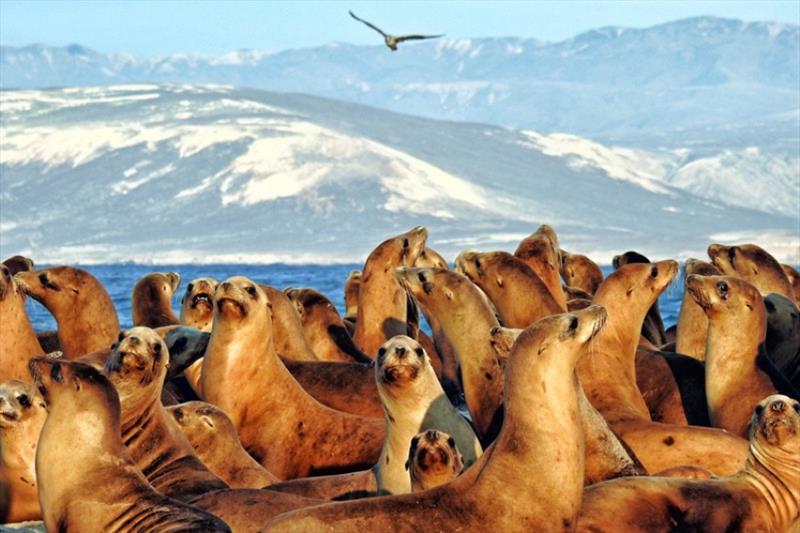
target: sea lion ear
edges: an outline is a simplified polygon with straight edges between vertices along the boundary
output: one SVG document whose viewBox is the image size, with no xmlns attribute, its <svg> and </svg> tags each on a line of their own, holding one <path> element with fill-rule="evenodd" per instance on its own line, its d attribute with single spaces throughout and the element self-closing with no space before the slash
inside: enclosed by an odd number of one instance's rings
<svg viewBox="0 0 800 533">
<path fill-rule="evenodd" d="M 453 300 L 454 296 L 453 292 L 448 288 L 447 287 L 443 287 L 443 291 L 445 295 L 449 300 Z"/>
<path fill-rule="evenodd" d="M 503 281 L 502 277 L 498 276 L 496 279 L 496 282 L 499 287 L 503 287 Z"/>
</svg>

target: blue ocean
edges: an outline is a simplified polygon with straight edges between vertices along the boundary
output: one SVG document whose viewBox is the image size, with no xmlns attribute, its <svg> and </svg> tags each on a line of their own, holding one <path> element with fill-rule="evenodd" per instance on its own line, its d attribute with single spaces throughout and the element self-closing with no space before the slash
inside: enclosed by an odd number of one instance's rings
<svg viewBox="0 0 800 533">
<path fill-rule="evenodd" d="M 131 293 L 136 282 L 148 273 L 174 271 L 181 275 L 181 285 L 173 298 L 173 306 L 177 315 L 180 309 L 180 300 L 187 284 L 194 279 L 201 277 L 211 277 L 221 281 L 235 275 L 247 276 L 256 281 L 281 289 L 289 287 L 311 287 L 323 293 L 339 308 L 340 313 L 344 313 L 343 286 L 351 270 L 363 268 L 361 264 L 317 265 L 294 265 L 278 264 L 260 265 L 238 264 L 205 264 L 201 265 L 183 264 L 145 265 L 128 263 L 107 265 L 75 265 L 93 274 L 107 289 L 115 305 L 121 326 L 126 329 L 132 326 L 131 307 Z M 680 273 L 658 300 L 665 328 L 676 323 L 683 291 L 682 274 Z M 37 331 L 56 330 L 57 326 L 52 316 L 42 305 L 29 298 L 26 304 L 34 327 Z M 605 275 L 612 271 L 612 267 L 603 267 Z M 37 269 L 45 269 L 48 265 L 37 265 Z"/>
</svg>

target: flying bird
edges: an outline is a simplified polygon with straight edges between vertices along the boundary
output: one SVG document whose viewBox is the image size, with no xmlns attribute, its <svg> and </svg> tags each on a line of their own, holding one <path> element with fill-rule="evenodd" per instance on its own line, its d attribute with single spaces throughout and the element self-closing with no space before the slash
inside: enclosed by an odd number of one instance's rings
<svg viewBox="0 0 800 533">
<path fill-rule="evenodd" d="M 397 51 L 397 44 L 404 41 L 411 40 L 429 39 L 442 37 L 445 34 L 435 35 L 413 35 L 395 36 L 386 33 L 376 26 L 369 22 L 358 17 L 351 11 L 349 11 L 350 16 L 356 20 L 363 23 L 379 33 L 384 37 L 385 44 L 393 51 Z"/>
</svg>

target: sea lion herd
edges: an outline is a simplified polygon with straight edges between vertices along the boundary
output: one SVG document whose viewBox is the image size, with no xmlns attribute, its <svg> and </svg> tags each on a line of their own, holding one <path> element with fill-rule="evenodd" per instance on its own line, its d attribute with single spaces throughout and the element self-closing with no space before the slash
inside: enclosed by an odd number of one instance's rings
<svg viewBox="0 0 800 533">
<path fill-rule="evenodd" d="M 800 532 L 800 290 L 798 273 L 755 244 L 708 246 L 709 260 L 690 259 L 684 264 L 685 288 L 677 326 L 665 330 L 656 301 L 680 272 L 676 260 L 653 262 L 634 251 L 619 255 L 608 277 L 588 256 L 561 250 L 555 230 L 543 224 L 512 252 L 462 252 L 452 268 L 427 242 L 428 231 L 421 226 L 383 241 L 345 282 L 345 317 L 327 297 L 312 288 L 277 289 L 238 275 L 222 281 L 203 276 L 186 284 L 178 316 L 170 303 L 181 283 L 178 273 L 150 273 L 132 289 L 132 328 L 121 332 L 115 307 L 103 285 L 89 273 L 69 265 L 37 270 L 31 259 L 15 256 L 0 266 L 0 523 L 42 520 L 47 531 L 584 531 L 588 532 L 721 531 Z M 25 297 L 33 297 L 55 316 L 58 332 L 35 332 L 24 308 Z M 430 326 L 430 335 L 420 328 L 420 312 Z"/>
</svg>

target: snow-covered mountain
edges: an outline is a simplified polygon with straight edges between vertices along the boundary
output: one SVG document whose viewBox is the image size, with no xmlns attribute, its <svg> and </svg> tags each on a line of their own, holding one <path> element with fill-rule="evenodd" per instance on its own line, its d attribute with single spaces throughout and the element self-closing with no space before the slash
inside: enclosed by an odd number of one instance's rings
<svg viewBox="0 0 800 533">
<path fill-rule="evenodd" d="M 407 43 L 392 54 L 381 44 L 361 47 L 337 42 L 323 47 L 273 52 L 246 50 L 213 57 L 182 54 L 148 60 L 125 54 L 104 54 L 76 45 L 60 48 L 35 45 L 22 48 L 0 47 L 0 85 L 4 88 L 34 88 L 115 84 L 135 82 L 212 83 L 311 94 L 439 119 L 480 122 L 547 132 L 569 132 L 607 142 L 651 148 L 707 145 L 737 149 L 756 146 L 773 151 L 796 152 L 800 77 L 800 26 L 707 17 L 696 17 L 642 29 L 607 27 L 586 32 L 564 41 L 552 43 L 520 38 L 444 39 L 419 43 Z"/>
<path fill-rule="evenodd" d="M 380 239 L 422 223 L 430 229 L 430 244 L 450 256 L 465 248 L 509 249 L 543 222 L 555 226 L 564 247 L 605 260 L 631 247 L 656 257 L 700 255 L 710 241 L 756 239 L 782 258 L 798 262 L 800 215 L 782 200 L 800 194 L 796 159 L 775 156 L 754 149 L 696 156 L 691 149 L 648 151 L 606 146 L 575 136 L 426 119 L 317 97 L 214 86 L 170 85 L 125 85 L 38 91 L 3 91 L 0 103 L 2 134 L 0 141 L 0 257 L 23 252 L 40 261 L 289 262 L 361 260 Z M 745 185 L 751 169 L 769 168 L 776 177 L 766 190 L 749 186 L 749 194 L 726 194 L 726 179 Z"/>
</svg>

